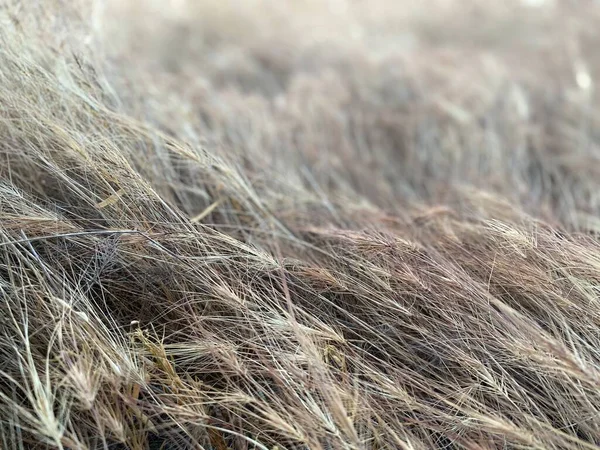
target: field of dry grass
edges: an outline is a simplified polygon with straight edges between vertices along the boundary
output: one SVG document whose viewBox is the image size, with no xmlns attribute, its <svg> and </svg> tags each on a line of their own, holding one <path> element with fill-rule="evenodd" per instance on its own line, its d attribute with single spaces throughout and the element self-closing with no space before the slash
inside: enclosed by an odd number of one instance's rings
<svg viewBox="0 0 600 450">
<path fill-rule="evenodd" d="M 600 449 L 600 103 L 596 83 L 600 78 L 600 5 L 597 1 L 375 0 L 6 0 L 0 3 L 0 449 L 238 450 L 481 449 Z"/>
</svg>

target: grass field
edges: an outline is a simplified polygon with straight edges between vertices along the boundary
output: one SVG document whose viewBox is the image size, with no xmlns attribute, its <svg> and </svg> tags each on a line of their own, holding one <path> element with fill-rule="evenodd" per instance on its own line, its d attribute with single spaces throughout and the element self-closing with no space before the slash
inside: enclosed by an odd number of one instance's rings
<svg viewBox="0 0 600 450">
<path fill-rule="evenodd" d="M 600 5 L 597 1 L 371 0 L 5 0 L 0 3 L 0 449 L 238 450 L 481 449 L 600 449 L 600 185 L 599 44 Z"/>
</svg>

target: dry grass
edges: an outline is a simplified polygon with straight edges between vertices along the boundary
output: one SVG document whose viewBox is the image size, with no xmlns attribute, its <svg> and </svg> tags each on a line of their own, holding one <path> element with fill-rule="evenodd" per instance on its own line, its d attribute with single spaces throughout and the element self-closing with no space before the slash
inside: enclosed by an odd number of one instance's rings
<svg viewBox="0 0 600 450">
<path fill-rule="evenodd" d="M 600 74 L 597 29 L 600 7 L 592 1 L 556 1 L 533 7 L 516 2 L 457 1 L 197 1 L 6 1 L 0 11 L 0 441 L 1 449 L 431 449 L 591 449 L 600 447 L 600 126 L 596 81 Z"/>
</svg>

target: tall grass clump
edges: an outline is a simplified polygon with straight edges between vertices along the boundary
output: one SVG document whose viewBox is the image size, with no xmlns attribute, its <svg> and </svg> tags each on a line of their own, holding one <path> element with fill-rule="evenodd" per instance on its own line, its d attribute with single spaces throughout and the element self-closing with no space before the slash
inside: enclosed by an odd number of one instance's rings
<svg viewBox="0 0 600 450">
<path fill-rule="evenodd" d="M 0 449 L 158 450 L 195 449 L 600 449 L 600 121 L 597 89 L 600 6 L 591 0 L 539 2 L 335 0 L 111 1 L 7 0 L 0 9 Z"/>
</svg>

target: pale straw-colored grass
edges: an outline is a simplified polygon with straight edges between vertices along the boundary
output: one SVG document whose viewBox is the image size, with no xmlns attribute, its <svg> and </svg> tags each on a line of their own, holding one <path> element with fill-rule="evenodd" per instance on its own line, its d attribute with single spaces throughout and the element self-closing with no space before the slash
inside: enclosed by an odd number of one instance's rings
<svg viewBox="0 0 600 450">
<path fill-rule="evenodd" d="M 7 1 L 0 11 L 0 441 L 1 449 L 456 449 L 593 449 L 600 445 L 600 127 L 597 105 L 599 5 L 591 1 L 520 2 L 394 1 L 90 1 Z"/>
</svg>

